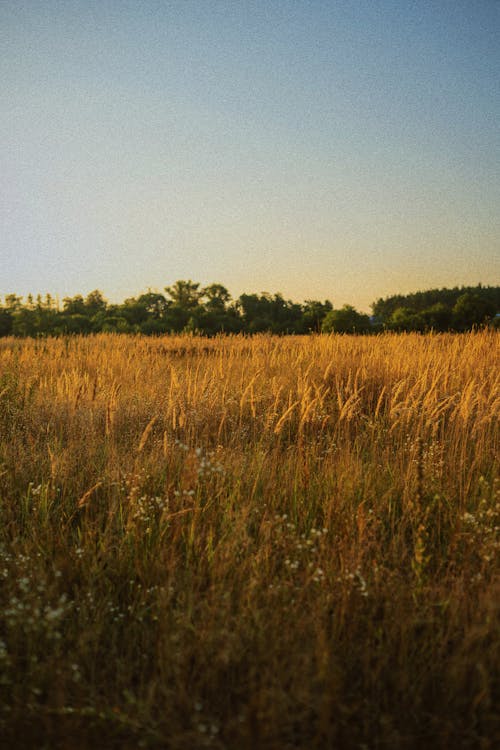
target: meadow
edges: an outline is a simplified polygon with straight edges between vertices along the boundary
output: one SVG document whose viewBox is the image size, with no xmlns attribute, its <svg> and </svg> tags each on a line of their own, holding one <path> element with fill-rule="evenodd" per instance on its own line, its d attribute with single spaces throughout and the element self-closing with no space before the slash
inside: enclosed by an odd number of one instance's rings
<svg viewBox="0 0 500 750">
<path fill-rule="evenodd" d="M 280 337 L 146 337 L 112 335 L 47 339 L 0 338 L 0 737 L 11 747 L 62 748 L 277 749 L 494 748 L 500 740 L 500 484 L 498 479 L 500 391 L 499 332 L 483 331 L 468 334 Z"/>
</svg>

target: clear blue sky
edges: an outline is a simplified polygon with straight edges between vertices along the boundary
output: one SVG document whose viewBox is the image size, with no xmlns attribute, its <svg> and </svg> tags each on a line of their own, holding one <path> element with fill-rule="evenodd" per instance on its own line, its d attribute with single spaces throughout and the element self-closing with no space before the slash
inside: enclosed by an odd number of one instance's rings
<svg viewBox="0 0 500 750">
<path fill-rule="evenodd" d="M 337 307 L 347 301 L 366 311 L 376 297 L 437 286 L 500 282 L 500 3 L 496 0 L 294 0 L 31 0 L 2 0 L 0 7 L 0 294 L 50 292 L 61 297 L 100 288 L 113 301 L 184 278 L 225 284 L 235 297 L 244 291 L 279 291 L 295 300 L 329 297 Z"/>
</svg>

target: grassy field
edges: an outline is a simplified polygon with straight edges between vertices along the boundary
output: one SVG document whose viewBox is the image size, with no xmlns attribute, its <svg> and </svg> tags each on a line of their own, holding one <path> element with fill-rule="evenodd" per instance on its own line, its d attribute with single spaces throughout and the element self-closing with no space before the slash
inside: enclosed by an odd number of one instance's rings
<svg viewBox="0 0 500 750">
<path fill-rule="evenodd" d="M 500 487 L 498 478 L 500 390 L 498 332 L 458 335 L 414 335 L 155 339 L 109 335 L 53 340 L 0 339 L 0 735 L 10 747 L 63 748 L 282 749 L 359 748 L 494 748 L 500 740 Z"/>
</svg>

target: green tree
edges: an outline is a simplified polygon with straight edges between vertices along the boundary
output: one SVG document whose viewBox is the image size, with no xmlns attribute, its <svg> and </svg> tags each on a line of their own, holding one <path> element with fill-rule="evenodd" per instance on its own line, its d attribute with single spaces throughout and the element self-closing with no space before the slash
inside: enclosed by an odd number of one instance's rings
<svg viewBox="0 0 500 750">
<path fill-rule="evenodd" d="M 92 330 L 92 322 L 88 316 L 76 313 L 75 314 L 63 315 L 60 324 L 60 329 L 62 333 L 73 334 L 89 334 Z"/>
<path fill-rule="evenodd" d="M 406 331 L 420 331 L 424 329 L 425 325 L 422 316 L 413 309 L 405 307 L 398 307 L 392 314 L 389 319 L 388 327 L 392 330 L 401 332 Z"/>
<path fill-rule="evenodd" d="M 200 298 L 202 293 L 199 289 L 200 284 L 190 281 L 179 280 L 169 287 L 165 287 L 165 290 L 172 300 L 172 304 L 179 308 L 187 311 L 195 309 L 198 307 Z"/>
<path fill-rule="evenodd" d="M 467 292 L 459 297 L 453 308 L 453 318 L 454 326 L 459 330 L 466 330 L 476 326 L 481 326 L 494 317 L 496 311 L 495 304 L 477 294 Z"/>
<path fill-rule="evenodd" d="M 445 303 L 438 302 L 422 311 L 421 315 L 425 328 L 440 332 L 449 330 L 452 324 L 452 310 Z"/>
<path fill-rule="evenodd" d="M 421 331 L 424 327 L 424 322 L 421 315 L 420 315 L 409 307 L 397 307 L 394 311 L 389 319 L 389 328 L 393 331 Z"/>
<path fill-rule="evenodd" d="M 82 296 L 83 295 L 77 295 L 73 297 L 65 297 L 63 300 L 63 310 L 65 314 L 72 315 L 87 315 L 88 309 Z"/>
<path fill-rule="evenodd" d="M 328 333 L 332 332 L 339 333 L 366 333 L 370 331 L 370 321 L 368 315 L 358 312 L 353 306 L 346 304 L 341 309 L 329 311 L 323 320 L 322 331 Z"/>
<path fill-rule="evenodd" d="M 47 294 L 43 300 L 42 295 L 37 295 L 36 302 L 34 306 L 35 318 L 36 335 L 49 335 L 58 332 L 58 325 L 60 321 L 60 313 L 51 295 Z"/>
<path fill-rule="evenodd" d="M 240 296 L 236 304 L 241 314 L 244 329 L 250 333 L 270 332 L 278 334 L 289 333 L 300 333 L 303 329 L 303 315 L 302 306 L 285 299 L 278 293 L 271 295 L 264 292 L 259 295 L 255 294 L 244 294 Z"/>
<path fill-rule="evenodd" d="M 304 332 L 321 332 L 323 321 L 328 313 L 333 310 L 333 305 L 329 300 L 325 300 L 323 303 L 315 300 L 306 300 L 302 308 L 302 315 Z"/>
<path fill-rule="evenodd" d="M 409 308 L 418 313 L 422 313 L 438 303 L 444 304 L 450 310 L 456 305 L 460 297 L 466 294 L 478 296 L 493 308 L 493 314 L 500 310 L 500 286 L 485 286 L 479 284 L 473 287 L 436 288 L 404 295 L 396 295 L 381 299 L 372 304 L 373 314 L 379 319 L 382 324 L 388 325 L 392 314 L 399 308 Z M 466 328 L 467 324 L 462 320 L 462 325 Z"/>
<path fill-rule="evenodd" d="M 13 317 L 12 312 L 8 309 L 4 307 L 0 307 L 0 336 L 7 336 L 11 334 L 13 329 Z"/>
<path fill-rule="evenodd" d="M 169 305 L 164 295 L 160 293 L 148 291 L 148 292 L 141 295 L 137 298 L 137 303 L 144 306 L 149 316 L 155 320 L 160 320 L 164 317 Z"/>
<path fill-rule="evenodd" d="M 102 332 L 113 333 L 130 333 L 132 329 L 131 328 L 127 320 L 121 316 L 117 315 L 107 317 L 103 320 L 101 328 Z"/>
<path fill-rule="evenodd" d="M 16 310 L 13 314 L 13 320 L 12 333 L 17 336 L 24 337 L 36 336 L 38 330 L 36 312 L 32 307 L 24 306 Z"/>
<path fill-rule="evenodd" d="M 185 329 L 187 331 L 198 331 L 208 335 L 214 335 L 221 332 L 232 333 L 240 331 L 242 326 L 241 320 L 235 305 L 231 304 L 231 296 L 227 289 L 221 284 L 214 283 L 202 289 L 200 299 L 203 301 L 201 305 L 190 318 Z"/>
<path fill-rule="evenodd" d="M 22 306 L 22 297 L 14 294 L 8 294 L 5 298 L 5 307 L 10 313 L 14 313 L 17 309 L 18 311 Z"/>
<path fill-rule="evenodd" d="M 107 307 L 107 302 L 99 290 L 94 290 L 93 292 L 89 293 L 85 299 L 85 312 L 91 316 L 94 316 L 105 311 Z"/>
<path fill-rule="evenodd" d="M 214 313 L 225 313 L 227 306 L 231 300 L 231 296 L 227 289 L 221 284 L 214 283 L 202 289 L 201 296 L 206 299 L 204 306 L 207 311 Z"/>
<path fill-rule="evenodd" d="M 189 331 L 198 330 L 197 320 L 198 316 L 201 311 L 200 300 L 202 293 L 199 289 L 199 283 L 195 283 L 190 280 L 177 280 L 175 284 L 169 287 L 165 287 L 166 292 L 170 298 L 165 317 L 167 329 L 174 332 L 180 332 L 185 329 Z"/>
</svg>

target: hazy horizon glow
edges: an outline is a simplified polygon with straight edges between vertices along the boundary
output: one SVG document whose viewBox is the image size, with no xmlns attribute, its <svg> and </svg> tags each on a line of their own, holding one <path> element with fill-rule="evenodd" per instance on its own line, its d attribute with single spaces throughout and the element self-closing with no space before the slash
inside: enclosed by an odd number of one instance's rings
<svg viewBox="0 0 500 750">
<path fill-rule="evenodd" d="M 426 2 L 391 0 L 331 3 L 318 0 L 234 2 L 80 0 L 4 1 L 0 6 L 1 77 L 0 148 L 0 294 L 49 292 L 62 297 L 99 289 L 114 302 L 183 279 L 223 283 L 236 298 L 242 292 L 278 291 L 295 300 L 330 298 L 336 307 L 348 302 L 366 310 L 377 297 L 431 287 L 500 283 L 500 4 L 494 0 Z"/>
</svg>

